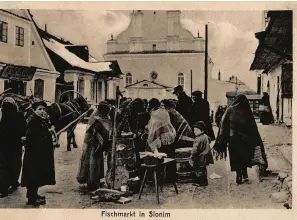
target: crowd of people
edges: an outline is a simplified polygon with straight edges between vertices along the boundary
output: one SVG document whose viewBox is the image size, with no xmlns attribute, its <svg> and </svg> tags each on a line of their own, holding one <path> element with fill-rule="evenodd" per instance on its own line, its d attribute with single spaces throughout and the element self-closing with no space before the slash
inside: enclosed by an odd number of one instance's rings
<svg viewBox="0 0 297 220">
<path fill-rule="evenodd" d="M 216 115 L 215 120 L 219 127 L 219 131 L 216 139 L 212 128 L 213 116 L 210 112 L 209 103 L 203 99 L 201 91 L 192 92 L 192 98 L 187 95 L 181 86 L 177 86 L 173 92 L 177 97 L 177 102 L 170 100 L 159 100 L 154 98 L 150 100 L 121 98 L 118 110 L 115 104 L 107 101 L 100 102 L 90 117 L 87 125 L 77 177 L 77 181 L 89 190 L 94 190 L 101 186 L 101 179 L 105 176 L 104 163 L 104 154 L 110 152 L 112 135 L 116 135 L 118 139 L 129 137 L 133 140 L 130 144 L 135 147 L 135 153 L 146 151 L 165 153 L 170 158 L 175 158 L 175 149 L 193 147 L 189 162 L 193 169 L 195 183 L 201 186 L 208 186 L 206 166 L 214 163 L 213 156 L 218 160 L 226 157 L 228 147 L 231 169 L 237 173 L 236 182 L 240 184 L 248 179 L 247 169 L 257 164 L 264 171 L 268 166 L 263 143 L 247 99 L 244 95 L 238 95 L 230 106 L 222 113 L 220 123 Z M 38 194 L 38 188 L 47 185 L 55 185 L 54 152 L 57 140 L 54 129 L 47 113 L 47 104 L 41 100 L 32 104 L 34 112 L 27 121 L 20 112 L 17 105 L 13 99 L 7 98 L 2 101 L 2 116 L 0 122 L 0 189 L 1 197 L 6 197 L 10 193 L 16 190 L 20 185 L 27 188 L 28 205 L 38 206 L 46 203 L 46 198 Z M 168 177 L 175 181 L 177 180 L 176 164 L 171 164 L 168 168 Z M 21 183 L 18 182 L 22 165 L 22 148 L 24 144 L 25 150 L 22 170 Z M 215 141 L 212 152 L 210 146 L 210 141 Z M 114 112 L 118 111 L 116 120 L 114 120 Z M 135 161 L 135 166 L 139 166 L 139 161 Z"/>
</svg>

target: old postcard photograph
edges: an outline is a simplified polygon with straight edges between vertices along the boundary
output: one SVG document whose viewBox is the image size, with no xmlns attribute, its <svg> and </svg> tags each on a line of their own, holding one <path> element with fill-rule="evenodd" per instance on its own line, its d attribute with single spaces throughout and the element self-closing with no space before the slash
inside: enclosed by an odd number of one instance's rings
<svg viewBox="0 0 297 220">
<path fill-rule="evenodd" d="M 14 3 L 0 5 L 0 208 L 4 211 L 8 209 L 34 210 L 51 209 L 78 209 L 99 210 L 97 218 L 142 218 L 171 219 L 170 210 L 197 209 L 203 210 L 220 209 L 288 210 L 293 208 L 293 157 L 293 38 L 295 18 L 294 4 L 277 8 L 265 5 L 254 9 L 251 3 L 248 10 L 233 3 L 238 9 L 229 10 L 226 2 L 223 8 L 184 8 L 181 2 L 179 7 L 166 1 L 162 7 L 152 6 L 134 8 L 133 4 L 105 7 L 108 3 L 92 3 L 92 7 L 80 7 L 80 3 L 75 4 L 46 7 L 44 2 L 25 5 Z"/>
</svg>

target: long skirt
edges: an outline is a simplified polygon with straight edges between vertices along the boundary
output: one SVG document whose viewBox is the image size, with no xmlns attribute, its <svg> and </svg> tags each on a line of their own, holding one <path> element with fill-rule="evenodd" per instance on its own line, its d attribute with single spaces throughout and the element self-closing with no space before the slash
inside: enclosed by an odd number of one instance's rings
<svg viewBox="0 0 297 220">
<path fill-rule="evenodd" d="M 78 172 L 77 177 L 77 181 L 81 184 L 96 185 L 100 186 L 100 181 L 104 176 L 104 162 L 103 151 L 100 151 L 95 153 L 95 148 L 92 146 L 87 145 L 89 144 L 84 143 L 83 152 L 81 158 Z"/>
</svg>

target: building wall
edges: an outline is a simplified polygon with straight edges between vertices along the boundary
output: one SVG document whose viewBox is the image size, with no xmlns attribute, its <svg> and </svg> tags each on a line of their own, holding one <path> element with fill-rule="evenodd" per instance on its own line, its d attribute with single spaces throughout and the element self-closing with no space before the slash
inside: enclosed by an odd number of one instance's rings
<svg viewBox="0 0 297 220">
<path fill-rule="evenodd" d="M 77 83 L 79 78 L 83 78 L 84 82 L 84 92 L 80 94 L 83 95 L 86 100 L 92 104 L 97 104 L 101 101 L 105 100 L 105 96 L 108 99 L 114 99 L 116 94 L 116 87 L 119 83 L 119 81 L 117 80 L 111 80 L 107 82 L 107 94 L 105 94 L 106 92 L 105 86 L 105 82 L 102 78 L 97 81 L 97 88 L 92 86 L 92 84 L 95 79 L 95 75 L 91 73 L 75 70 L 69 70 L 65 71 L 65 80 L 68 82 L 73 82 L 74 84 L 74 90 L 78 92 Z M 95 95 L 92 99 L 92 96 L 93 90 L 97 90 L 95 91 Z M 96 100 L 96 92 L 97 94 L 97 103 Z"/>
<path fill-rule="evenodd" d="M 279 94 L 278 93 L 278 87 L 277 82 L 278 76 L 281 81 L 281 65 L 274 70 L 268 74 L 262 74 L 263 88 L 263 92 L 267 92 L 269 94 L 270 98 L 270 102 L 273 114 L 275 120 L 277 120 L 277 109 L 279 108 L 279 119 L 281 119 L 282 108 L 281 105 L 281 82 L 280 80 L 279 87 Z M 277 96 L 279 95 L 279 100 L 280 100 L 279 105 L 279 107 L 278 108 L 277 100 Z M 268 81 L 269 83 L 269 88 L 268 85 Z"/>
<path fill-rule="evenodd" d="M 55 101 L 55 83 L 59 73 L 57 73 L 51 63 L 44 47 L 35 29 L 33 22 L 2 11 L 0 11 L 0 21 L 8 22 L 8 28 L 7 43 L 0 42 L 0 62 L 9 64 L 18 65 L 29 67 L 31 66 L 38 67 L 36 72 L 33 78 L 30 82 L 27 82 L 26 93 L 27 96 L 34 94 L 34 87 L 36 79 L 40 79 L 44 80 L 44 100 L 52 102 Z M 24 46 L 22 47 L 16 45 L 16 26 L 24 28 Z M 11 13 L 15 13 L 20 16 L 30 19 L 25 12 L 25 10 L 11 10 L 10 9 Z M 4 92 L 4 79 L 0 79 L 0 93 Z"/>
<path fill-rule="evenodd" d="M 283 98 L 281 97 L 282 93 L 281 88 L 281 79 L 282 71 L 281 66 L 278 66 L 278 67 L 268 74 L 262 74 L 263 91 L 261 92 L 268 92 L 270 96 L 270 102 L 273 113 L 274 118 L 277 122 L 277 111 L 279 108 L 279 122 L 283 122 L 287 125 L 292 125 L 292 99 Z M 279 95 L 279 103 L 277 103 L 277 95 Z M 268 83 L 269 80 L 270 89 L 267 87 Z M 279 86 L 277 82 L 279 76 Z M 278 94 L 278 90 L 279 88 L 279 92 Z"/>
<path fill-rule="evenodd" d="M 0 11 L 0 21 L 3 21 L 8 23 L 8 28 L 7 43 L 1 42 L 0 43 L 0 61 L 6 63 L 12 63 L 16 65 L 30 66 L 30 42 L 31 30 L 30 26 L 32 25 L 32 22 L 25 20 L 9 14 L 2 11 Z M 15 32 L 16 26 L 18 26 L 24 28 L 24 47 L 16 46 L 16 36 Z"/>
<path fill-rule="evenodd" d="M 283 101 L 283 112 L 284 116 L 283 117 L 283 121 L 286 125 L 291 126 L 292 126 L 292 99 L 290 99 L 284 98 Z"/>
<path fill-rule="evenodd" d="M 133 83 L 143 80 L 147 80 L 151 81 L 150 74 L 153 70 L 158 74 L 158 78 L 154 82 L 161 84 L 171 87 L 177 86 L 178 82 L 178 74 L 183 72 L 185 79 L 184 78 L 185 86 L 185 90 L 188 95 L 190 95 L 190 88 L 191 90 L 190 81 L 190 72 L 192 68 L 193 74 L 193 91 L 198 89 L 202 91 L 204 90 L 204 53 L 195 54 L 185 53 L 183 54 L 135 54 L 113 55 L 105 55 L 105 60 L 117 60 L 121 69 L 124 74 L 131 73 L 133 77 Z M 120 88 L 122 91 L 125 90 L 125 74 L 120 82 Z"/>
<path fill-rule="evenodd" d="M 164 89 L 155 88 L 149 89 L 145 89 L 131 88 L 126 90 L 125 96 L 133 99 L 138 98 L 150 100 L 150 99 L 155 98 L 159 99 L 159 100 L 171 98 L 173 98 L 175 97 Z M 170 94 L 167 94 L 168 93 Z M 172 97 L 169 97 L 170 96 Z"/>
<path fill-rule="evenodd" d="M 182 27 L 180 23 L 180 11 L 135 11 L 131 13 L 131 20 L 130 24 L 126 30 L 118 35 L 116 38 L 107 42 L 107 53 L 120 52 L 133 52 L 152 51 L 154 43 L 156 46 L 156 50 L 165 50 L 169 51 L 176 50 L 191 50 L 204 51 L 204 40 L 201 38 L 195 37 L 187 30 Z"/>
<path fill-rule="evenodd" d="M 32 92 L 34 95 L 35 85 L 35 80 L 40 79 L 44 80 L 44 84 L 43 99 L 50 102 L 55 102 L 55 89 L 56 77 L 58 77 L 54 74 L 49 73 L 41 70 L 38 70 L 35 74 L 33 78 L 30 82 L 27 82 L 27 84 L 26 95 L 28 96 L 32 95 Z"/>
</svg>

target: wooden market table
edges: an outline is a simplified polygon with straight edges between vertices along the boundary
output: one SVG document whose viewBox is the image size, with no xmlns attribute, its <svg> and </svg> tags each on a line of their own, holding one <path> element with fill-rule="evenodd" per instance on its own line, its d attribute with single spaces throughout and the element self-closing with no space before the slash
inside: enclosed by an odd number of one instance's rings
<svg viewBox="0 0 297 220">
<path fill-rule="evenodd" d="M 157 203 L 159 204 L 159 182 L 158 177 L 161 177 L 161 184 L 160 186 L 162 191 L 163 184 L 163 180 L 164 176 L 162 177 L 160 176 L 162 168 L 163 168 L 164 171 L 165 166 L 176 161 L 172 158 L 164 158 L 164 160 L 161 164 L 157 165 L 151 165 L 141 164 L 141 168 L 142 166 L 145 170 L 145 171 L 141 186 L 140 188 L 139 197 L 138 199 L 141 199 L 141 197 L 146 180 L 148 170 L 152 170 L 154 174 L 154 178 L 156 194 Z M 176 182 L 172 182 L 173 185 L 175 189 L 175 191 L 178 195 L 178 191 L 177 187 Z"/>
</svg>

